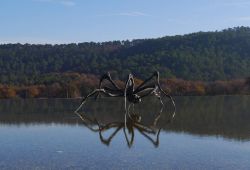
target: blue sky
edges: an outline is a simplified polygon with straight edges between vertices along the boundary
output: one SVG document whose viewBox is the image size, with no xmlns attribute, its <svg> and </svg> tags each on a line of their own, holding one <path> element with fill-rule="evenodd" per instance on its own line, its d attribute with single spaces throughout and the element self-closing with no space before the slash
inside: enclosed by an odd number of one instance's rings
<svg viewBox="0 0 250 170">
<path fill-rule="evenodd" d="M 200 31 L 210 31 L 219 30 L 230 27 L 241 26 L 250 26 L 250 0 L 0 0 L 0 43 L 14 43 L 18 42 L 23 43 L 74 43 L 90 41 L 101 42 L 101 41 L 120 40 L 143 38 L 154 38 L 169 35 L 183 34 Z"/>
</svg>

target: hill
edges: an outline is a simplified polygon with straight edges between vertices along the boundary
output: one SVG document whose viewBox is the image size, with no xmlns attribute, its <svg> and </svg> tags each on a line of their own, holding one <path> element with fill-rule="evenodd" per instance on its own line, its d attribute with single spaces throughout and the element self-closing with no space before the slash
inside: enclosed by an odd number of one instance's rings
<svg viewBox="0 0 250 170">
<path fill-rule="evenodd" d="M 49 80 L 49 74 L 58 73 L 73 72 L 98 75 L 102 74 L 107 71 L 111 71 L 114 77 L 124 78 L 130 71 L 140 78 L 144 78 L 148 76 L 155 70 L 159 70 L 162 78 L 180 78 L 188 80 L 201 80 L 206 81 L 223 80 L 248 77 L 250 76 L 250 27 L 236 27 L 214 32 L 200 32 L 179 36 L 169 36 L 153 39 L 144 39 L 129 41 L 117 41 L 98 43 L 91 42 L 87 43 L 69 44 L 56 45 L 8 44 L 0 45 L 0 84 L 40 84 Z"/>
</svg>

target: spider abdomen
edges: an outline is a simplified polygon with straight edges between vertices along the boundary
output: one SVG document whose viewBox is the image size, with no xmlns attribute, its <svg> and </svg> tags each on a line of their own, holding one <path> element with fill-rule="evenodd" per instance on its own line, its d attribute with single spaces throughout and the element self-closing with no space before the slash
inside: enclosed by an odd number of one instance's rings
<svg viewBox="0 0 250 170">
<path fill-rule="evenodd" d="M 136 94 L 131 94 L 127 96 L 128 101 L 132 103 L 137 103 L 141 102 L 141 101 L 140 97 Z"/>
</svg>

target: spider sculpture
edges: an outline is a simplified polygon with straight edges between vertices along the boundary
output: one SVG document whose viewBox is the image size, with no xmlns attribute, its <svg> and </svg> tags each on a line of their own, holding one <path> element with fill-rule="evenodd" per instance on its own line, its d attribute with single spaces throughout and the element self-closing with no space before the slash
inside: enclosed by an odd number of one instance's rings
<svg viewBox="0 0 250 170">
<path fill-rule="evenodd" d="M 163 110 L 163 106 L 160 111 L 156 117 L 155 118 L 152 125 L 150 126 L 145 125 L 141 122 L 141 118 L 138 114 L 134 113 L 129 114 L 130 116 L 125 115 L 125 117 L 124 121 L 111 122 L 106 124 L 102 124 L 98 122 L 96 118 L 92 119 L 85 114 L 76 113 L 82 121 L 84 125 L 92 131 L 95 132 L 99 132 L 99 137 L 102 143 L 106 145 L 109 145 L 112 140 L 117 133 L 122 129 L 123 132 L 128 146 L 130 148 L 133 144 L 134 140 L 135 130 L 136 130 L 152 143 L 155 147 L 159 147 L 159 137 L 161 130 L 161 128 L 157 128 L 157 124 L 159 119 L 161 116 Z M 103 132 L 110 130 L 110 129 L 114 129 L 114 130 L 109 136 L 105 138 L 103 134 Z M 170 119 L 165 123 L 171 123 L 174 117 L 174 113 Z M 130 112 L 130 109 L 131 103 L 128 107 L 128 112 Z"/>
<path fill-rule="evenodd" d="M 99 88 L 94 90 L 83 99 L 80 105 L 74 112 L 78 112 L 84 104 L 89 97 L 96 95 L 96 99 L 98 97 L 100 93 L 104 94 L 111 97 L 124 97 L 125 101 L 125 111 L 127 107 L 126 104 L 127 101 L 134 104 L 137 103 L 141 102 L 143 98 L 152 94 L 159 98 L 162 105 L 163 105 L 163 103 L 161 97 L 162 94 L 169 98 L 171 101 L 175 109 L 175 103 L 172 97 L 164 91 L 163 90 L 160 85 L 159 80 L 159 72 L 155 71 L 151 76 L 139 85 L 139 86 L 135 87 L 135 83 L 134 78 L 132 74 L 129 74 L 124 88 L 120 88 L 112 79 L 109 73 L 104 74 L 101 78 L 99 84 Z M 102 86 L 102 84 L 104 80 L 106 80 L 111 83 L 111 87 L 106 86 Z M 153 85 L 148 83 L 153 79 L 155 79 Z"/>
</svg>

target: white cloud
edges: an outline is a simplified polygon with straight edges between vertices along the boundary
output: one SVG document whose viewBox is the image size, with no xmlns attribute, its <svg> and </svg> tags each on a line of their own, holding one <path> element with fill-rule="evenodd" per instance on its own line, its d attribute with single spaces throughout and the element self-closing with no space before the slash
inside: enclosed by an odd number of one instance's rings
<svg viewBox="0 0 250 170">
<path fill-rule="evenodd" d="M 97 15 L 100 16 L 123 16 L 136 17 L 145 16 L 143 17 L 147 16 L 151 16 L 149 14 L 137 11 L 133 11 L 135 12 L 125 12 L 117 13 L 107 14 Z"/>
<path fill-rule="evenodd" d="M 67 6 L 74 6 L 77 4 L 72 0 L 32 0 L 38 2 L 42 2 L 53 3 L 62 5 Z"/>
</svg>

